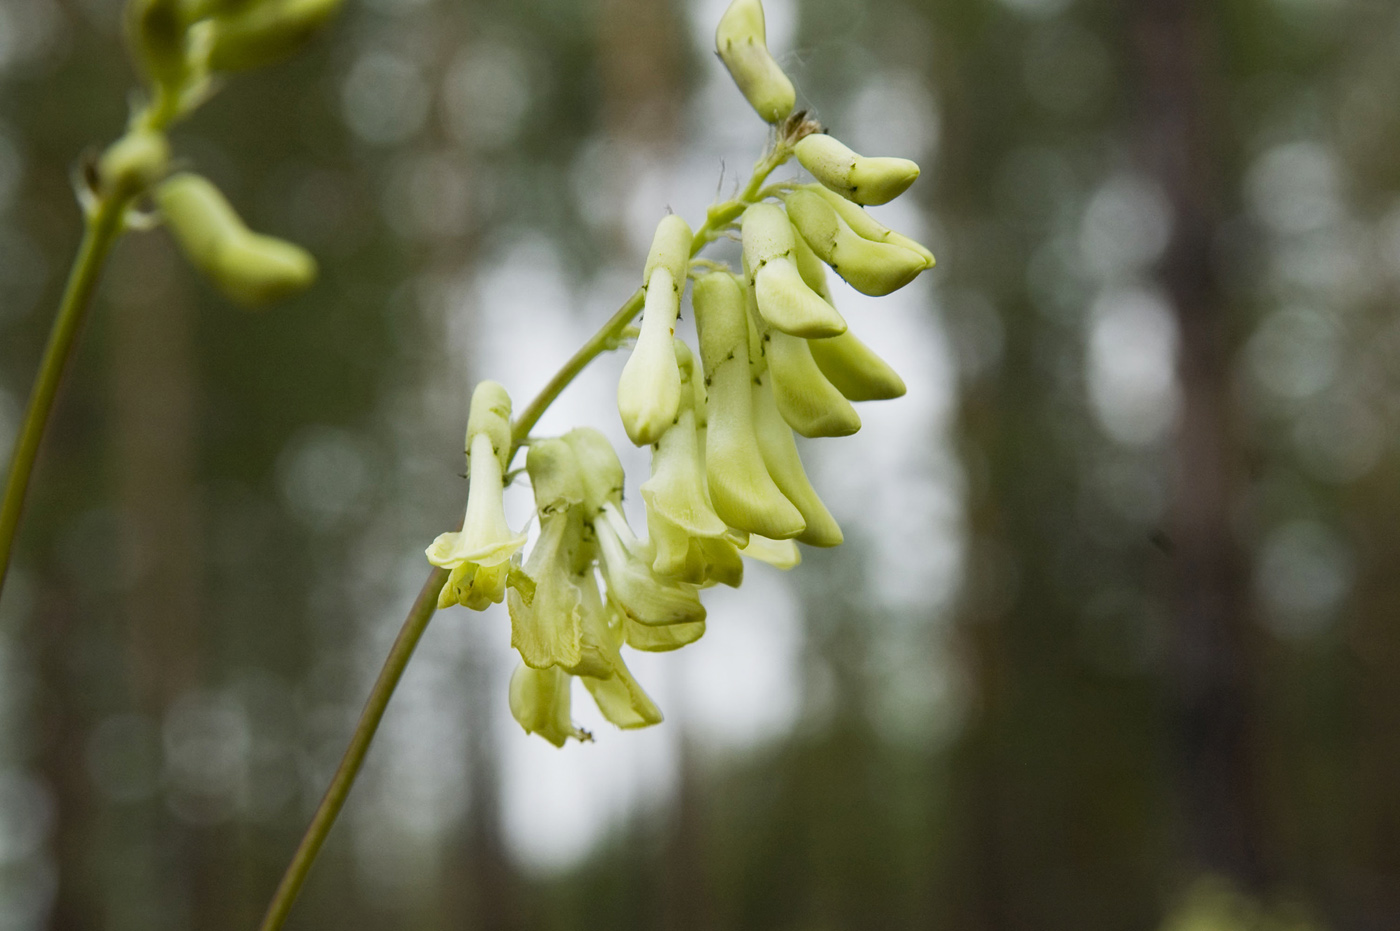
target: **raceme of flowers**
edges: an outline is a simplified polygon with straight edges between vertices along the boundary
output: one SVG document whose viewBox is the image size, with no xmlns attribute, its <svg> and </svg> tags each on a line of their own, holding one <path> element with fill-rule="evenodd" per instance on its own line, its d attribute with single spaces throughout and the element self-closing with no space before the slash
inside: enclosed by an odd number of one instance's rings
<svg viewBox="0 0 1400 931">
<path fill-rule="evenodd" d="M 314 258 L 301 246 L 251 231 L 212 181 L 186 170 L 170 175 L 171 153 L 166 128 L 193 112 L 219 88 L 226 74 L 261 68 L 286 58 L 306 44 L 338 9 L 344 0 L 128 0 L 125 13 L 128 43 L 146 82 L 145 92 L 138 96 L 126 133 L 102 154 L 78 194 L 90 216 L 101 199 L 113 199 L 124 204 L 149 193 L 155 211 L 147 216 L 129 213 L 126 224 L 140 229 L 162 220 L 189 261 L 225 295 L 243 306 L 262 306 L 291 295 L 312 285 L 318 271 Z"/>
<path fill-rule="evenodd" d="M 506 600 L 521 662 L 510 683 L 510 711 L 523 728 L 557 745 L 592 738 L 571 720 L 571 678 L 580 678 L 607 720 L 623 729 L 660 723 L 663 714 L 628 669 L 622 649 L 669 652 L 702 637 L 707 620 L 699 591 L 714 584 L 741 585 L 746 555 L 788 569 L 799 563 L 798 543 L 829 548 L 843 542 L 840 528 L 807 478 L 794 437 L 850 436 L 861 428 L 854 402 L 899 398 L 906 390 L 902 378 L 849 330 L 827 287 L 827 266 L 863 294 L 882 296 L 904 286 L 935 261 L 927 248 L 881 225 L 863 207 L 887 203 L 910 187 L 920 171 L 911 160 L 861 157 L 793 110 L 796 92 L 767 49 L 760 0 L 733 0 L 716 30 L 717 52 L 747 100 L 776 131 L 767 171 L 793 154 L 818 183 L 783 183 L 757 191 L 753 198 L 714 207 L 699 234 L 674 214 L 660 221 L 643 269 L 643 316 L 618 386 L 618 413 L 632 443 L 651 448 L 651 475 L 641 486 L 647 533 L 637 534 L 621 511 L 624 471 L 611 444 L 599 431 L 582 426 L 560 437 L 529 438 L 525 469 L 533 489 L 540 535 L 525 557 L 526 535 L 508 526 L 501 498 L 514 449 L 510 400 L 501 384 L 483 381 L 473 393 L 466 438 L 470 485 L 462 529 L 440 535 L 426 551 L 431 564 L 450 570 L 438 606 L 461 604 L 477 610 Z M 742 244 L 742 272 L 694 256 L 716 233 L 737 228 Z M 674 335 L 688 280 L 698 336 L 698 354 Z"/>
</svg>

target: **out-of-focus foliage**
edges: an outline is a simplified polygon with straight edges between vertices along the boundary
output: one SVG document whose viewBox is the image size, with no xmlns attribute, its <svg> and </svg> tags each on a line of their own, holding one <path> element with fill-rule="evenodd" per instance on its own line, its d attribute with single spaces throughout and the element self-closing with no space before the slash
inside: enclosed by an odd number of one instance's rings
<svg viewBox="0 0 1400 931">
<path fill-rule="evenodd" d="M 813 480 L 846 530 L 847 545 L 812 557 L 783 581 L 754 572 L 755 608 L 716 597 L 694 667 L 636 670 L 669 713 L 662 737 L 607 732 L 592 747 L 527 749 L 503 705 L 507 622 L 450 609 L 436 619 L 292 923 L 305 928 L 1103 929 L 1390 929 L 1400 917 L 1400 479 L 1400 316 L 1400 10 L 1364 0 L 868 0 L 768 0 L 768 42 L 816 115 L 857 151 L 912 156 L 924 175 L 884 217 L 937 252 L 940 264 L 885 307 L 839 293 L 842 310 L 909 381 L 909 395 L 866 419 L 858 454 L 812 443 Z M 469 384 L 488 377 L 526 394 L 632 291 L 651 230 L 668 205 L 692 220 L 762 146 L 762 127 L 708 52 L 720 2 L 359 0 L 299 58 L 232 82 L 174 136 L 255 228 L 306 245 L 323 271 L 314 289 L 264 315 L 233 308 L 182 265 L 165 231 L 127 238 L 114 257 L 47 439 L 0 618 L 0 928 L 233 929 L 253 926 L 338 755 L 384 651 L 421 578 L 421 548 L 461 511 L 460 455 Z M 12 434 L 80 227 L 68 174 L 79 155 L 122 131 L 129 85 L 116 0 L 0 0 L 0 441 Z M 621 359 L 578 392 L 613 390 Z"/>
</svg>

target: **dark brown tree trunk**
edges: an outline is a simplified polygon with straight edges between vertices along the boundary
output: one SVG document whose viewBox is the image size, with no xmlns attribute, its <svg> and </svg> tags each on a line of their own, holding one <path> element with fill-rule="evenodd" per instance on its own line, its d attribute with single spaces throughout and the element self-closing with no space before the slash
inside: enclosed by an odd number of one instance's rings
<svg viewBox="0 0 1400 931">
<path fill-rule="evenodd" d="M 1260 889 L 1266 876 L 1251 714 L 1254 665 L 1246 556 L 1236 533 L 1236 483 L 1242 461 L 1230 410 L 1230 345 L 1227 298 L 1221 287 L 1213 255 L 1221 220 L 1221 138 L 1213 116 L 1220 86 L 1210 45 L 1212 4 L 1179 0 L 1143 0 L 1129 5 L 1139 79 L 1142 160 L 1171 205 L 1173 229 L 1159 272 L 1174 313 L 1181 343 L 1178 370 L 1182 401 L 1174 452 L 1175 486 L 1169 529 L 1173 593 L 1173 625 L 1167 688 L 1174 745 L 1181 840 L 1189 869 L 1225 875 L 1246 888 Z"/>
</svg>

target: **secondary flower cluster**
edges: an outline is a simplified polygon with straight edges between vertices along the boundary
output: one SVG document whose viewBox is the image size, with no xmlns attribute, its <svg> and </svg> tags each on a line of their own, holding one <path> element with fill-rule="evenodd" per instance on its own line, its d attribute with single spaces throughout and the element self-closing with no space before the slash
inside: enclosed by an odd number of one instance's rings
<svg viewBox="0 0 1400 931">
<path fill-rule="evenodd" d="M 510 688 L 510 709 L 523 728 L 561 746 L 568 738 L 589 739 L 570 719 L 571 677 L 581 678 L 607 720 L 624 729 L 659 723 L 662 714 L 628 670 L 620 648 L 665 652 L 696 641 L 706 630 L 699 589 L 715 584 L 740 585 L 746 555 L 789 569 L 800 561 L 796 543 L 827 547 L 842 543 L 842 531 L 807 478 L 794 437 L 847 436 L 861 427 L 853 402 L 896 398 L 906 391 L 900 376 L 849 331 L 827 288 L 827 265 L 863 294 L 888 295 L 934 263 L 927 248 L 878 224 L 861 206 L 886 203 L 907 189 L 919 172 L 907 159 L 861 157 L 792 112 L 796 94 L 766 48 L 759 0 L 735 0 L 719 24 L 716 49 L 750 103 L 768 122 L 783 125 L 775 152 L 794 155 L 819 183 L 777 185 L 772 202 L 760 192 L 729 212 L 742 240 L 742 275 L 692 257 L 718 231 L 707 226 L 700 237 L 677 215 L 659 223 L 644 268 L 642 322 L 618 386 L 618 413 L 632 443 L 652 448 L 651 476 L 641 485 L 648 534 L 636 535 L 620 510 L 625 476 L 615 451 L 598 431 L 580 427 L 559 438 L 531 439 L 526 464 L 540 524 L 539 539 L 522 565 L 519 554 L 527 539 L 506 525 L 501 489 L 513 450 L 510 401 L 501 385 L 484 381 L 473 395 L 467 434 L 470 486 L 463 530 L 441 535 L 427 551 L 430 562 L 451 571 L 438 603 L 479 608 L 508 599 L 513 644 L 522 658 Z M 691 301 L 698 334 L 698 357 L 674 334 L 688 279 L 694 277 Z"/>
<path fill-rule="evenodd" d="M 167 176 L 172 158 L 166 128 L 189 114 L 213 93 L 224 74 L 264 67 L 292 54 L 317 33 L 344 0 L 127 0 L 126 26 L 133 57 L 146 78 L 146 94 L 140 97 L 126 134 L 102 154 L 88 189 L 79 193 L 90 211 L 98 198 L 111 197 L 124 203 L 149 192 L 154 197 L 155 215 L 162 219 L 191 263 L 228 297 L 247 306 L 263 305 L 295 293 L 312 284 L 318 271 L 314 258 L 298 245 L 251 231 L 212 181 L 188 171 Z"/>
</svg>

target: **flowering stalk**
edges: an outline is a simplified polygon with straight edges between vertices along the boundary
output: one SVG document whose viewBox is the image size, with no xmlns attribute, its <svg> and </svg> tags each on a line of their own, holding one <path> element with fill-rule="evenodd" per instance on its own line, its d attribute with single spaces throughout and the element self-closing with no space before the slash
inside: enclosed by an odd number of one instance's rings
<svg viewBox="0 0 1400 931">
<path fill-rule="evenodd" d="M 39 369 L 9 466 L 3 499 L 0 503 L 0 593 L 3 588 L 28 486 L 44 430 L 65 368 L 107 255 L 119 237 L 126 208 L 126 202 L 109 201 L 100 204 L 87 218 L 82 242 L 72 268 Z"/>
<path fill-rule="evenodd" d="M 259 931 L 277 931 L 281 928 L 342 808 L 405 667 L 438 606 L 439 597 L 450 573 L 443 567 L 432 568 L 404 622 L 366 702 L 341 761 L 277 889 Z M 619 349 L 625 332 L 642 310 L 646 291 L 639 289 L 586 341 L 512 421 L 508 464 L 529 439 L 531 430 L 556 399 L 590 363 L 605 352 Z M 780 140 L 756 163 L 752 177 L 736 199 L 711 206 L 705 222 L 695 230 L 689 250 L 692 258 L 758 199 L 768 176 L 791 157 L 791 148 Z"/>
<path fill-rule="evenodd" d="M 268 909 L 261 931 L 279 931 L 344 803 L 403 670 L 437 606 L 460 604 L 476 609 L 507 600 L 515 646 L 523 661 L 511 679 L 509 708 L 522 728 L 557 745 L 592 737 L 570 720 L 571 679 L 580 677 L 606 720 L 623 729 L 659 724 L 662 714 L 628 670 L 620 649 L 675 650 L 703 636 L 707 616 L 698 591 L 711 584 L 741 584 L 744 554 L 789 569 L 800 561 L 796 543 L 837 546 L 843 535 L 804 473 L 792 431 L 811 436 L 844 436 L 860 428 L 851 402 L 897 397 L 904 383 L 850 333 L 826 289 L 824 263 L 866 293 L 887 294 L 933 264 L 931 253 L 869 219 L 859 205 L 886 202 L 906 189 L 919 172 L 911 161 L 857 156 L 793 109 L 795 91 L 767 49 L 761 0 L 734 0 L 716 31 L 716 49 L 746 99 L 777 132 L 738 198 L 713 205 L 694 234 L 679 217 L 662 219 L 645 266 L 642 285 L 511 422 L 509 398 L 499 384 L 484 381 L 474 391 L 466 444 L 471 476 L 465 520 L 458 531 L 441 535 L 426 551 L 432 569 L 372 690 L 349 747 Z M 618 388 L 618 411 L 630 440 L 653 449 L 653 476 L 643 487 L 650 539 L 636 536 L 621 512 L 624 471 L 608 440 L 596 430 L 579 427 L 558 438 L 534 438 L 530 433 L 546 409 L 594 358 L 621 345 L 639 312 L 644 320 Z M 541 528 L 539 540 L 523 565 L 518 551 L 525 540 L 505 524 L 501 479 L 524 444 Z M 821 184 L 791 206 L 763 202 L 799 194 L 790 183 L 764 187 L 767 177 L 795 153 Z M 744 242 L 742 275 L 696 256 L 707 244 L 739 224 Z M 693 274 L 700 360 L 673 334 L 687 281 Z"/>
</svg>

